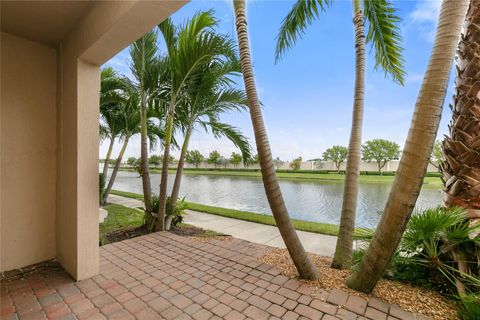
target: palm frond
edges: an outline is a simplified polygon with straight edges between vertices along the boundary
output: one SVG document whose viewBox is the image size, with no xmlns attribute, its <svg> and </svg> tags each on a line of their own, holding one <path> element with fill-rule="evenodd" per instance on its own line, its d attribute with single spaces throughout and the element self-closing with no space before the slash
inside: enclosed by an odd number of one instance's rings
<svg viewBox="0 0 480 320">
<path fill-rule="evenodd" d="M 319 17 L 320 12 L 325 12 L 327 7 L 329 7 L 333 2 L 333 0 L 297 0 L 293 7 L 286 17 L 283 20 L 278 35 L 276 36 L 277 41 L 275 53 L 275 62 L 277 63 L 282 57 L 288 49 L 292 48 L 298 39 L 302 37 L 306 29 L 313 21 Z"/>
<path fill-rule="evenodd" d="M 402 55 L 403 49 L 401 45 L 402 39 L 399 28 L 400 28 L 401 18 L 396 15 L 396 9 L 390 1 L 386 0 L 364 0 L 364 13 L 368 23 L 368 32 L 366 38 L 366 43 L 371 43 L 375 50 L 375 69 L 382 68 L 386 75 L 390 74 L 394 81 L 402 85 L 404 84 L 405 77 L 406 73 L 404 63 L 404 59 Z"/>
<path fill-rule="evenodd" d="M 223 136 L 230 140 L 241 152 L 244 163 L 250 159 L 251 155 L 251 148 L 247 138 L 235 127 L 228 124 L 218 122 L 214 121 L 210 121 L 207 123 L 203 123 L 210 128 L 213 134 L 217 138 Z"/>
</svg>

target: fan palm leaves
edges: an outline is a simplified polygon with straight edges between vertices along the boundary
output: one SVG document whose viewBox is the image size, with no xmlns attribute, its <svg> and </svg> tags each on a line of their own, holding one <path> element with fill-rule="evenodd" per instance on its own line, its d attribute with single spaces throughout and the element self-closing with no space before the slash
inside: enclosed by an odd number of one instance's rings
<svg viewBox="0 0 480 320">
<path fill-rule="evenodd" d="M 157 26 L 162 34 L 166 44 L 168 54 L 165 58 L 168 69 L 169 78 L 167 82 L 169 87 L 168 94 L 168 105 L 166 117 L 166 124 L 164 144 L 164 152 L 159 197 L 159 206 L 156 226 L 157 230 L 164 230 L 165 213 L 167 194 L 168 161 L 173 134 L 175 111 L 176 107 L 182 100 L 187 83 L 192 81 L 201 75 L 204 70 L 203 66 L 235 56 L 235 47 L 232 41 L 228 37 L 214 33 L 218 23 L 214 17 L 212 10 L 198 13 L 181 25 L 176 27 L 169 18 Z"/>
<path fill-rule="evenodd" d="M 457 289 L 459 295 L 464 296 L 467 290 L 474 292 L 480 291 L 480 281 L 478 278 L 478 270 L 477 261 L 468 261 L 467 256 L 475 256 L 475 252 L 480 246 L 480 225 L 473 226 L 469 224 L 465 209 L 458 207 L 443 208 L 439 207 L 435 207 L 424 211 L 420 214 L 413 215 L 408 224 L 400 246 L 401 250 L 405 251 L 406 255 L 412 256 L 411 260 L 416 263 L 432 268 L 436 269 L 448 279 Z"/>
<path fill-rule="evenodd" d="M 352 0 L 354 12 L 355 46 L 355 77 L 354 100 L 351 130 L 347 160 L 346 175 L 343 198 L 339 235 L 332 266 L 338 268 L 348 268 L 351 263 L 356 210 L 358 194 L 358 184 L 360 169 L 364 95 L 365 79 L 365 44 L 371 44 L 375 54 L 375 69 L 382 69 L 386 75 L 390 75 L 395 82 L 403 85 L 405 76 L 404 61 L 402 56 L 401 37 L 399 29 L 400 20 L 392 3 L 387 0 Z M 325 12 L 335 2 L 332 0 L 298 0 L 293 6 L 291 10 L 282 22 L 277 38 L 275 57 L 276 63 L 282 58 L 288 49 L 292 48 L 305 32 L 309 25 L 320 18 L 321 13 Z M 365 36 L 365 24 L 369 28 Z"/>
</svg>

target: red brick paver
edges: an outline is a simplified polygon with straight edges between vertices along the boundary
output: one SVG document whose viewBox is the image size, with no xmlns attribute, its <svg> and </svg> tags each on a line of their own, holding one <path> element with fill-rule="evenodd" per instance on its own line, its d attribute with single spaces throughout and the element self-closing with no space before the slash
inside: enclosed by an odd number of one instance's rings
<svg viewBox="0 0 480 320">
<path fill-rule="evenodd" d="M 365 300 L 337 289 L 332 291 L 318 290 L 282 275 L 279 269 L 261 263 L 257 260 L 266 252 L 267 247 L 240 240 L 200 242 L 193 239 L 162 232 L 126 240 L 101 247 L 100 275 L 75 283 L 57 263 L 46 263 L 2 275 L 0 319 L 10 320 L 17 319 L 152 319 L 305 319 L 426 319 L 376 299 Z"/>
</svg>

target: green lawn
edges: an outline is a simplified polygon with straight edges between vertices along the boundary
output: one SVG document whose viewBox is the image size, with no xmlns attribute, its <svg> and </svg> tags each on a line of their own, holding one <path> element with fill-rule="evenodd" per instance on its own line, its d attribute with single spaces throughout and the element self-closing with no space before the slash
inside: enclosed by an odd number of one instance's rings
<svg viewBox="0 0 480 320">
<path fill-rule="evenodd" d="M 268 225 L 276 225 L 274 218 L 272 216 L 268 215 L 250 212 L 212 206 L 189 202 L 185 202 L 186 208 L 192 210 L 225 217 L 258 223 Z M 338 226 L 329 224 L 311 222 L 300 220 L 292 219 L 295 229 L 298 230 L 323 234 L 332 235 L 338 235 Z"/>
<path fill-rule="evenodd" d="M 251 212 L 205 205 L 191 202 L 185 202 L 186 208 L 195 211 L 231 218 L 275 226 L 276 224 L 274 218 L 269 215 Z M 323 234 L 332 235 L 338 235 L 338 226 L 336 225 L 321 223 L 292 219 L 295 229 L 298 230 Z M 112 190 L 111 194 L 142 200 L 143 196 L 140 194 L 116 190 Z"/>
<path fill-rule="evenodd" d="M 99 232 L 100 230 L 100 241 L 102 245 L 108 243 L 106 236 L 109 232 L 139 227 L 143 225 L 144 213 L 140 210 L 130 208 L 115 204 L 111 204 L 104 207 L 109 213 L 107 217 L 103 223 L 100 223 Z"/>
<path fill-rule="evenodd" d="M 277 172 L 277 176 L 279 179 L 298 180 L 320 181 L 327 182 L 337 182 L 345 180 L 345 174 L 329 173 L 311 173 L 281 172 Z M 187 170 L 182 171 L 184 175 L 201 175 L 220 176 L 243 177 L 248 177 L 261 178 L 261 172 L 257 171 L 225 170 Z M 381 175 L 366 175 L 362 174 L 359 179 L 360 183 L 392 183 L 395 177 L 391 175 L 379 176 Z M 439 177 L 425 177 L 424 183 L 425 187 L 440 188 L 444 185 Z M 150 173 L 161 173 L 161 169 L 150 169 Z M 126 171 L 134 171 L 130 169 L 122 169 Z M 170 169 L 170 172 L 175 172 L 175 169 Z"/>
</svg>

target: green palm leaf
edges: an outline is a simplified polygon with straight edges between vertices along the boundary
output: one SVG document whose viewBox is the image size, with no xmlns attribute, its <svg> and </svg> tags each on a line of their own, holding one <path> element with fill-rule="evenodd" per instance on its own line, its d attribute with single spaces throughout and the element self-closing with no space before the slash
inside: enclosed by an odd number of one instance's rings
<svg viewBox="0 0 480 320">
<path fill-rule="evenodd" d="M 315 19 L 319 17 L 320 12 L 325 12 L 327 7 L 329 7 L 333 2 L 333 0 L 300 0 L 296 2 L 291 10 L 283 20 L 278 34 L 276 38 L 277 40 L 275 55 L 275 61 L 278 62 L 288 49 L 292 48 L 298 39 L 301 38 L 307 28 Z"/>
<path fill-rule="evenodd" d="M 400 34 L 399 25 L 402 19 L 396 15 L 396 10 L 392 3 L 387 0 L 364 0 L 364 13 L 368 23 L 368 33 L 366 37 L 366 42 L 371 43 L 375 50 L 375 69 L 382 68 L 386 74 L 390 74 L 395 82 L 403 85 L 405 76 L 404 60 L 402 56 L 403 49 L 401 46 L 402 38 Z"/>
</svg>

